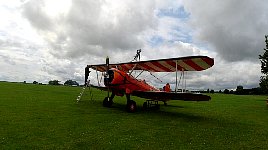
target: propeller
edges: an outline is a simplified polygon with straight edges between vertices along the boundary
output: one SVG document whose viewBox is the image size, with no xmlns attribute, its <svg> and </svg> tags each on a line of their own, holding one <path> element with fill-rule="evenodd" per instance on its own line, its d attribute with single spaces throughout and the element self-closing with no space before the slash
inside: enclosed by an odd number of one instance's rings
<svg viewBox="0 0 268 150">
<path fill-rule="evenodd" d="M 108 89 L 108 94 L 107 92 L 108 96 L 109 99 L 109 89 L 110 91 L 109 86 L 109 58 L 107 55 L 106 60 L 106 69 L 105 80 L 104 81 L 106 82 L 104 82 Z"/>
<path fill-rule="evenodd" d="M 105 99 L 103 101 L 103 106 L 107 107 L 111 107 L 111 106 L 113 102 L 112 100 L 114 96 L 114 95 L 113 93 L 110 98 L 110 94 L 110 85 L 113 79 L 113 70 L 109 70 L 109 58 L 107 55 L 106 62 L 106 71 L 104 75 L 104 83 L 108 90 L 107 93 L 107 97 L 105 97 Z"/>
<path fill-rule="evenodd" d="M 91 71 L 89 71 L 89 67 L 90 68 L 88 65 L 85 69 L 85 86 L 87 86 L 87 85 L 89 74 Z"/>
</svg>

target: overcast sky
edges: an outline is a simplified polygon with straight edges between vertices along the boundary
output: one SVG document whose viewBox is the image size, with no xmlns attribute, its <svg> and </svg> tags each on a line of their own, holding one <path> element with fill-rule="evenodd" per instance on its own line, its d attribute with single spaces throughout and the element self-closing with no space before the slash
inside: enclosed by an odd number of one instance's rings
<svg viewBox="0 0 268 150">
<path fill-rule="evenodd" d="M 245 88 L 257 87 L 261 76 L 258 55 L 262 53 L 265 46 L 264 35 L 268 33 L 268 3 L 264 0 L 227 0 L 221 1 L 207 0 L 132 0 L 38 0 L 0 0 L 0 81 L 24 81 L 31 82 L 35 81 L 46 83 L 50 80 L 60 80 L 63 84 L 68 78 L 83 83 L 84 77 L 84 68 L 89 64 L 105 63 L 106 56 L 110 56 L 110 61 L 114 63 L 132 61 L 137 49 L 142 49 L 141 55 L 143 60 L 198 55 L 204 55 L 214 58 L 215 65 L 207 70 L 200 72 L 187 72 L 187 85 L 189 89 L 235 89 L 237 85 L 241 85 Z M 144 75 L 147 81 L 159 87 L 167 82 L 175 83 L 175 73 L 167 74 L 154 74 L 161 78 L 162 82 L 149 75 Z"/>
</svg>

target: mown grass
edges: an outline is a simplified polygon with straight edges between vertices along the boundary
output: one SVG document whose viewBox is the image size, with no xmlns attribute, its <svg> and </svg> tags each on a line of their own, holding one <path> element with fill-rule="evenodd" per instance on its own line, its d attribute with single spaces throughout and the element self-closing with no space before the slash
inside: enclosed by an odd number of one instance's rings
<svg viewBox="0 0 268 150">
<path fill-rule="evenodd" d="M 265 101 L 267 96 L 244 96 L 217 94 L 211 94 L 212 100 L 209 102 L 196 102 L 170 101 L 166 107 L 161 104 L 160 110 L 155 110 L 143 111 L 141 108 L 143 99 L 132 97 L 137 103 L 139 108 L 137 113 L 128 113 L 124 110 L 126 101 L 125 97 L 115 97 L 115 103 L 112 108 L 106 108 L 102 107 L 102 101 L 107 93 L 93 89 L 93 100 L 90 100 L 90 93 L 87 89 L 84 95 L 79 103 L 76 103 L 76 99 L 82 88 L 74 87 L 24 84 L 0 82 L 0 149 L 268 149 L 268 108 Z"/>
</svg>

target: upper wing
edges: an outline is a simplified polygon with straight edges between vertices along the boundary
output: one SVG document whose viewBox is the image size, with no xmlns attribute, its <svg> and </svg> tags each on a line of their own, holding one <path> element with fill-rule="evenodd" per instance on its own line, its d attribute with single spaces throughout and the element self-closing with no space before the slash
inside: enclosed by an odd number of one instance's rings
<svg viewBox="0 0 268 150">
<path fill-rule="evenodd" d="M 201 71 L 209 68 L 213 66 L 214 64 L 214 59 L 206 56 L 190 56 L 188 57 L 182 57 L 176 58 L 162 59 L 145 61 L 133 62 L 123 63 L 113 64 L 109 64 L 110 68 L 117 68 L 120 70 L 128 71 L 132 69 L 134 66 L 134 70 L 144 70 L 152 72 L 175 72 L 176 70 L 181 71 Z M 100 64 L 98 65 L 88 65 L 88 67 L 98 71 L 105 72 L 106 70 L 106 64 Z M 176 66 L 177 63 L 177 68 Z"/>
<path fill-rule="evenodd" d="M 208 101 L 212 98 L 209 96 L 200 94 L 190 93 L 174 93 L 162 92 L 146 91 L 148 92 L 140 91 L 133 91 L 132 95 L 137 96 L 143 98 L 155 100 L 165 101 L 166 100 L 176 100 L 193 101 Z"/>
</svg>

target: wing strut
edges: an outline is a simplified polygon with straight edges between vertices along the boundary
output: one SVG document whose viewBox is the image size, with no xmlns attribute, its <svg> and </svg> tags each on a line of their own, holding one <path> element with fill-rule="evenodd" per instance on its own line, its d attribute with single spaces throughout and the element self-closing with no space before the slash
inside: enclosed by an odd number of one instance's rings
<svg viewBox="0 0 268 150">
<path fill-rule="evenodd" d="M 98 74 L 97 69 L 96 72 L 98 82 L 98 86 L 100 86 L 100 84 Z"/>
<path fill-rule="evenodd" d="M 183 85 L 185 81 L 185 85 L 186 83 L 184 73 L 184 69 L 182 69 L 182 92 L 183 94 L 186 90 L 186 85 L 184 90 L 184 85 Z"/>
<path fill-rule="evenodd" d="M 178 92 L 178 88 L 181 82 L 182 82 L 182 86 L 181 90 L 182 94 L 184 92 L 186 92 L 186 80 L 184 74 L 184 68 L 182 68 L 182 70 L 179 81 L 178 83 L 178 68 L 177 67 L 178 61 L 176 61 L 176 81 L 175 92 L 176 94 Z"/>
<path fill-rule="evenodd" d="M 176 59 L 176 80 L 175 93 L 177 93 L 177 85 L 178 87 L 177 82 L 177 78 L 178 70 L 177 65 L 178 61 Z"/>
<path fill-rule="evenodd" d="M 185 72 L 184 81 L 184 90 L 186 93 L 186 80 L 185 76 L 187 75 L 187 72 Z"/>
<path fill-rule="evenodd" d="M 135 68 L 136 68 L 137 64 L 136 63 L 130 72 L 129 75 L 131 75 Z"/>
</svg>

